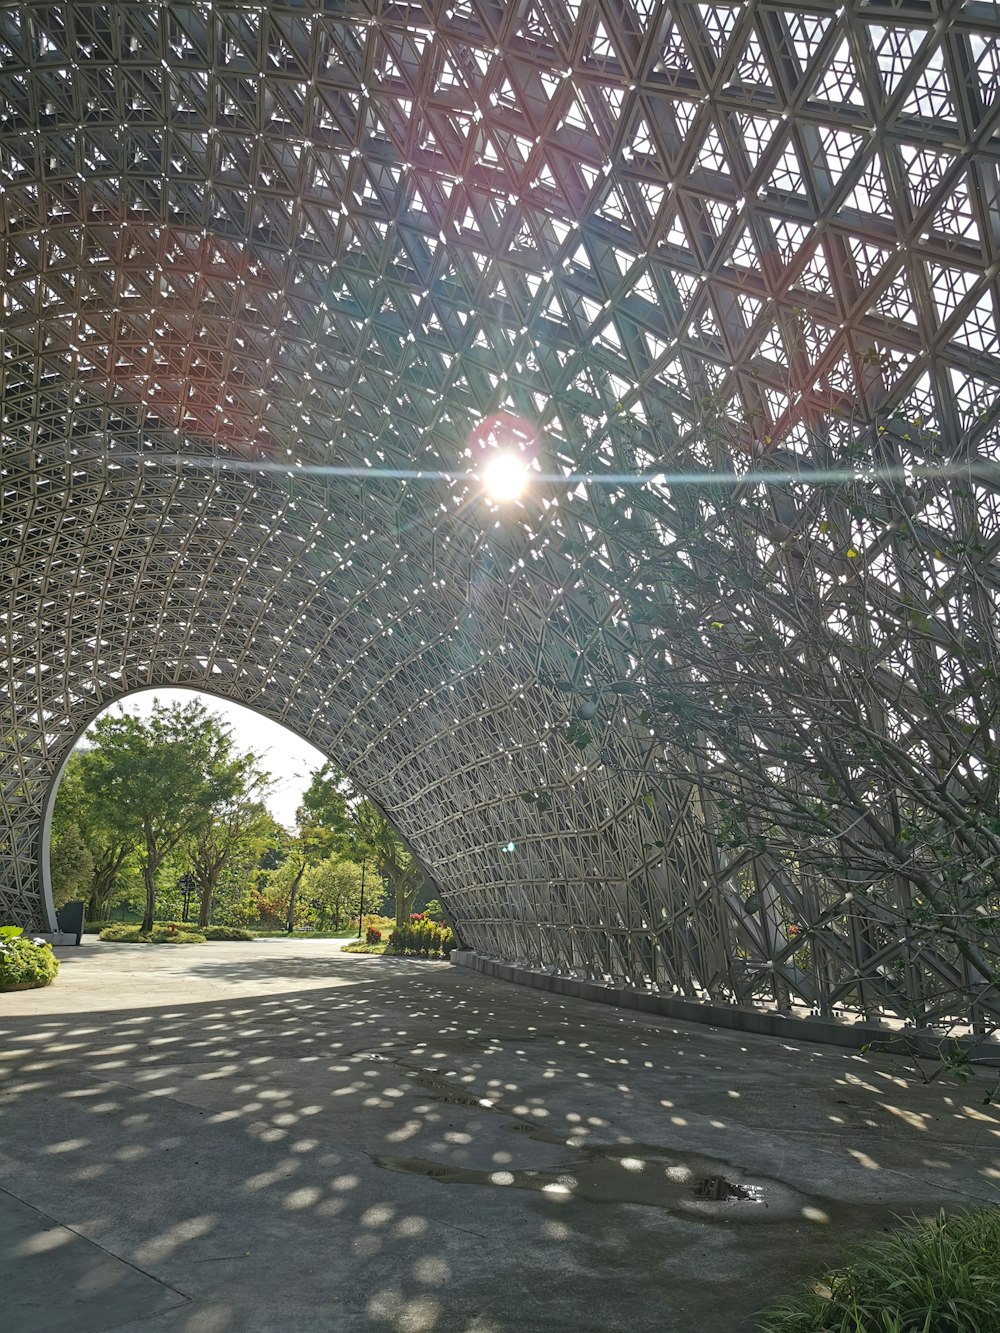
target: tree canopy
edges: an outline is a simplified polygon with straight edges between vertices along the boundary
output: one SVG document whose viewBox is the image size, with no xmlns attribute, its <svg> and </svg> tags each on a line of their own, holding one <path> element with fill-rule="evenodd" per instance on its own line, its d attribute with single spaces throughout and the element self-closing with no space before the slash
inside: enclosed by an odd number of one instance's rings
<svg viewBox="0 0 1000 1333">
<path fill-rule="evenodd" d="M 210 920 L 212 899 L 226 866 L 258 835 L 266 843 L 267 812 L 262 803 L 268 780 L 254 755 L 235 752 L 229 727 L 197 699 L 185 704 L 155 704 L 147 719 L 125 712 L 107 713 L 90 729 L 85 746 L 71 756 L 61 784 L 53 822 L 52 869 L 60 875 L 59 893 L 89 891 L 91 912 L 101 916 L 120 877 L 131 863 L 139 873 L 145 901 L 142 930 L 152 927 L 161 872 L 171 858 L 180 859 L 195 876 L 201 895 L 201 923 Z M 88 875 L 84 857 L 74 854 L 77 836 L 92 864 Z"/>
<path fill-rule="evenodd" d="M 418 894 L 426 888 L 428 896 L 433 892 L 422 867 L 379 806 L 369 798 L 363 796 L 333 763 L 328 762 L 315 773 L 303 797 L 298 813 L 299 832 L 308 856 L 310 849 L 326 855 L 336 853 L 360 864 L 371 864 L 393 895 L 396 919 L 401 923 L 408 918 Z"/>
<path fill-rule="evenodd" d="M 378 912 L 388 889 L 397 920 L 406 921 L 419 895 L 430 899 L 435 892 L 419 863 L 377 804 L 360 793 L 332 762 L 314 772 L 297 812 L 297 832 L 291 833 L 276 823 L 264 804 L 270 781 L 255 755 L 236 752 L 228 725 L 196 699 L 186 704 L 155 704 L 148 718 L 115 711 L 99 719 L 66 766 L 53 817 L 52 872 L 60 903 L 75 895 L 86 897 L 91 917 L 104 918 L 116 893 L 139 891 L 144 902 L 142 930 L 150 929 L 160 902 L 173 917 L 188 909 L 181 882 L 197 892 L 198 925 L 210 925 L 218 912 L 226 924 L 242 924 L 256 918 L 292 929 L 295 923 L 337 930 L 364 911 Z"/>
</svg>

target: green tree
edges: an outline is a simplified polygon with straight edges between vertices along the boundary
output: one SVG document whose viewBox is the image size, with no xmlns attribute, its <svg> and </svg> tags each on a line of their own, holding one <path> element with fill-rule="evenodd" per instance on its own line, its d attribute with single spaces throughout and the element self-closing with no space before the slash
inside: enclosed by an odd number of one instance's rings
<svg viewBox="0 0 1000 1333">
<path fill-rule="evenodd" d="M 129 826 L 123 826 L 115 809 L 96 805 L 92 794 L 98 785 L 93 769 L 93 753 L 88 747 L 80 747 L 71 754 L 58 787 L 52 822 L 52 853 L 73 826 L 78 828 L 92 863 L 89 881 L 77 890 L 87 899 L 87 915 L 92 921 L 105 919 L 128 864 L 135 842 L 135 830 Z M 49 865 L 54 877 L 56 867 Z"/>
<path fill-rule="evenodd" d="M 351 845 L 354 859 L 370 860 L 394 898 L 395 917 L 398 924 L 402 924 L 408 920 L 416 896 L 424 884 L 426 878 L 422 868 L 379 807 L 368 798 L 356 805 L 351 834 Z"/>
<path fill-rule="evenodd" d="M 192 874 L 199 890 L 200 900 L 198 925 L 210 925 L 214 896 L 224 871 L 243 853 L 256 853 L 258 862 L 266 847 L 267 827 L 270 817 L 261 799 L 269 784 L 269 777 L 259 769 L 255 755 L 247 754 L 239 758 L 233 774 L 234 790 L 224 797 L 212 812 L 210 821 L 200 824 L 186 846 Z"/>
<path fill-rule="evenodd" d="M 211 820 L 213 811 L 235 796 L 244 770 L 244 757 L 234 757 L 230 732 L 220 719 L 196 700 L 188 704 L 165 706 L 156 703 L 148 720 L 122 713 L 105 715 L 92 728 L 92 760 L 87 769 L 91 798 L 100 817 L 136 839 L 145 897 L 142 931 L 151 930 L 155 914 L 158 870 L 183 839 L 196 837 Z"/>
<path fill-rule="evenodd" d="M 287 855 L 288 832 L 265 809 L 255 822 L 249 836 L 240 842 L 220 873 L 213 896 L 211 921 L 220 924 L 246 926 L 256 918 L 258 892 L 266 882 L 267 872 L 276 868 Z"/>
<path fill-rule="evenodd" d="M 290 934 L 294 929 L 297 913 L 301 908 L 299 889 L 309 863 L 306 858 L 299 839 L 286 834 L 285 854 L 277 866 L 264 874 L 263 882 L 256 895 L 258 915 L 262 918 L 284 923 L 286 929 Z"/>
<path fill-rule="evenodd" d="M 288 853 L 290 837 L 289 831 L 269 814 L 262 822 L 261 837 L 261 851 L 258 864 L 258 876 L 266 871 L 275 869 L 282 861 Z"/>
<path fill-rule="evenodd" d="M 363 870 L 355 861 L 344 858 L 328 857 L 307 868 L 302 885 L 302 897 L 307 901 L 320 929 L 339 929 L 358 917 L 361 909 L 362 882 Z M 364 876 L 365 904 L 370 911 L 379 911 L 384 894 L 384 885 L 371 867 Z"/>
<path fill-rule="evenodd" d="M 300 834 L 306 859 L 315 860 L 333 854 L 372 867 L 393 895 L 397 922 L 408 920 L 416 896 L 423 891 L 433 892 L 421 865 L 377 804 L 361 795 L 346 776 L 329 761 L 314 774 L 297 813 Z"/>
<path fill-rule="evenodd" d="M 104 830 L 108 838 L 97 847 L 91 842 L 94 866 L 87 912 L 87 916 L 94 921 L 108 920 L 114 904 L 124 899 L 131 900 L 137 890 L 138 870 L 135 859 L 135 847 L 128 841 L 115 841 L 113 829 Z"/>
<path fill-rule="evenodd" d="M 94 860 L 85 842 L 79 825 L 74 822 L 67 825 L 58 838 L 53 838 L 50 854 L 50 875 L 54 906 L 58 909 L 66 903 L 89 894 L 94 871 Z"/>
<path fill-rule="evenodd" d="M 347 777 L 328 761 L 314 773 L 297 812 L 298 833 L 303 851 L 314 864 L 325 857 L 350 855 L 353 827 L 351 808 L 360 798 Z"/>
</svg>

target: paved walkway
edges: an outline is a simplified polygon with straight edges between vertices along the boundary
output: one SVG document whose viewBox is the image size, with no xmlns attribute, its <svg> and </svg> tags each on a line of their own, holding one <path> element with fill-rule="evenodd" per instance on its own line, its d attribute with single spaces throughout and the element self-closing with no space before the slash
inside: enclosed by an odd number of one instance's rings
<svg viewBox="0 0 1000 1333">
<path fill-rule="evenodd" d="M 902 1214 L 995 1199 L 1000 1170 L 1000 1114 L 983 1104 L 979 1084 L 914 1086 L 881 1061 L 838 1050 L 674 1024 L 516 988 L 444 964 L 343 955 L 334 941 L 276 941 L 179 947 L 88 944 L 71 951 L 53 988 L 0 997 L 0 1273 L 4 1327 L 12 1333 L 103 1333 L 310 1333 L 314 1330 L 397 1330 L 401 1333 L 528 1333 L 532 1330 L 724 1333 L 753 1328 L 752 1313 L 796 1276 Z M 695 1197 L 696 1181 L 721 1174 L 747 1191 L 749 1200 L 707 1201 Z"/>
</svg>

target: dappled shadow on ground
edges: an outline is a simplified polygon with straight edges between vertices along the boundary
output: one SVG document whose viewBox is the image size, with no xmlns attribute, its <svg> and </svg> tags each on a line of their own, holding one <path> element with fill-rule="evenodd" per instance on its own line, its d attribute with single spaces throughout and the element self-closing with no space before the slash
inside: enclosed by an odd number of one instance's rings
<svg viewBox="0 0 1000 1333">
<path fill-rule="evenodd" d="M 188 970 L 172 1004 L 0 1019 L 5 1072 L 0 1093 L 0 1185 L 127 1263 L 170 1287 L 178 1302 L 148 1327 L 199 1333 L 369 1328 L 432 1333 L 524 1329 L 735 1330 L 797 1272 L 905 1212 L 993 1197 L 1000 1116 L 955 1086 L 917 1087 L 884 1063 L 837 1050 L 691 1028 L 526 991 L 446 967 L 363 957 L 283 958 L 256 945 L 160 964 Z M 201 987 L 273 976 L 328 977 L 309 991 L 193 998 Z M 739 1188 L 737 1198 L 712 1198 L 698 1183 L 720 1175 Z M 102 1309 L 113 1309 L 115 1278 L 104 1267 Z M 27 1320 L 20 1333 L 54 1325 Z"/>
<path fill-rule="evenodd" d="M 234 958 L 221 950 L 213 950 L 207 956 L 203 955 L 190 965 L 191 974 L 200 978 L 233 982 L 252 982 L 264 977 L 276 977 L 289 982 L 301 979 L 319 978 L 331 981 L 331 963 L 329 957 L 312 959 L 301 957 L 301 948 L 294 958 L 281 956 L 280 949 L 268 957 Z M 373 976 L 413 977 L 426 968 L 450 969 L 449 962 L 424 959 L 359 954 L 346 956 L 356 961 L 355 966 L 372 969 Z M 261 941 L 260 949 L 270 945 L 271 941 Z"/>
</svg>

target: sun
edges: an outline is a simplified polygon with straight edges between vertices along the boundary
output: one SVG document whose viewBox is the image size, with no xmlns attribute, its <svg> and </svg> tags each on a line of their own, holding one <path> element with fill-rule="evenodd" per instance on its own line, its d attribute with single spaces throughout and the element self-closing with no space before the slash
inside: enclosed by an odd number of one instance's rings
<svg viewBox="0 0 1000 1333">
<path fill-rule="evenodd" d="M 506 503 L 518 499 L 523 492 L 527 481 L 527 468 L 525 460 L 520 454 L 511 450 L 501 449 L 493 452 L 483 466 L 481 472 L 481 479 L 487 495 L 496 503 Z"/>
</svg>

